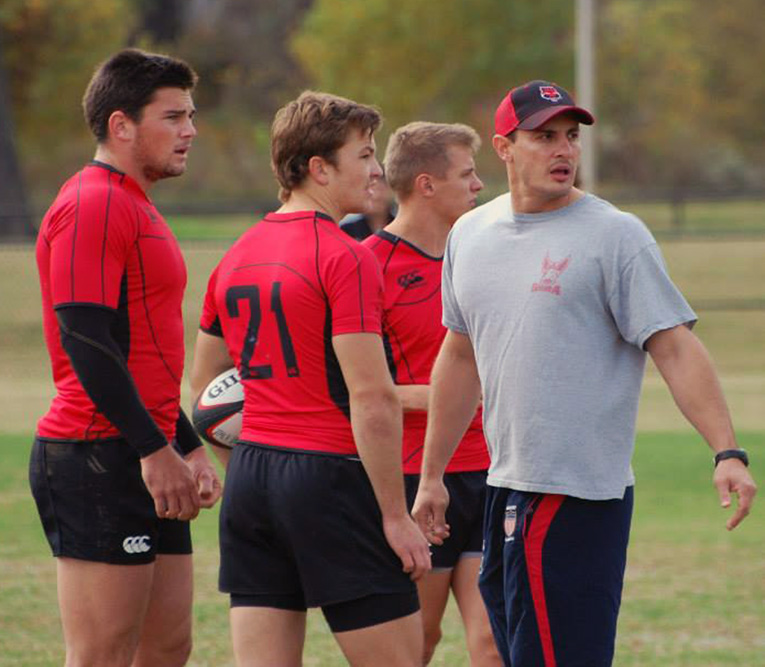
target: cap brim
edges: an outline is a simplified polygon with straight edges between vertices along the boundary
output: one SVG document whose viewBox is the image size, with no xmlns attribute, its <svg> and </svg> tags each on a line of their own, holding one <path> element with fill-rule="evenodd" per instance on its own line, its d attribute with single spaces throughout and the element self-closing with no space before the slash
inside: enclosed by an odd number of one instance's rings
<svg viewBox="0 0 765 667">
<path fill-rule="evenodd" d="M 565 113 L 569 113 L 579 122 L 586 125 L 590 125 L 594 124 L 594 117 L 587 111 L 581 107 L 568 105 L 568 106 L 551 107 L 539 111 L 531 115 L 518 124 L 516 129 L 525 130 L 533 130 L 537 129 L 553 118 Z"/>
</svg>

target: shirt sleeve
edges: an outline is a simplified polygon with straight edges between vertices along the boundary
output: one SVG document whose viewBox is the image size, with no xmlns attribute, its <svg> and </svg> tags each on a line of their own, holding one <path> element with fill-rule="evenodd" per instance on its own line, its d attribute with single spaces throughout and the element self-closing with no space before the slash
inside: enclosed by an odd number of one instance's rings
<svg viewBox="0 0 765 667">
<path fill-rule="evenodd" d="M 346 246 L 328 262 L 325 277 L 325 286 L 332 313 L 332 335 L 350 333 L 372 333 L 381 334 L 381 328 L 383 301 L 383 279 L 379 264 L 371 251 L 355 242 L 354 246 Z"/>
<path fill-rule="evenodd" d="M 219 267 L 216 267 L 212 273 L 208 281 L 207 290 L 204 298 L 202 312 L 200 322 L 200 329 L 206 333 L 222 338 L 223 334 L 221 323 L 216 304 L 215 297 Z"/>
<path fill-rule="evenodd" d="M 656 332 L 684 324 L 692 327 L 697 320 L 697 316 L 670 278 L 658 246 L 654 243 L 644 248 L 633 257 L 620 272 L 617 283 L 609 300 L 609 307 L 621 335 L 628 342 L 643 349 L 646 341 Z"/>
<path fill-rule="evenodd" d="M 443 308 L 442 317 L 442 322 L 445 327 L 458 333 L 464 334 L 468 334 L 468 328 L 458 303 L 454 289 L 453 282 L 453 268 L 454 240 L 453 234 L 451 232 L 447 241 L 442 270 L 442 304 Z"/>
<path fill-rule="evenodd" d="M 117 188 L 104 187 L 81 193 L 76 205 L 62 212 L 52 229 L 49 239 L 51 247 L 51 294 L 53 306 L 57 307 L 66 304 L 95 304 L 116 309 L 119 303 L 121 284 L 128 256 L 138 237 L 139 228 L 138 215 L 131 204 Z"/>
<path fill-rule="evenodd" d="M 178 419 L 176 423 L 175 444 L 179 452 L 184 456 L 190 453 L 202 445 L 200 438 L 190 421 L 182 409 L 180 409 Z"/>
</svg>

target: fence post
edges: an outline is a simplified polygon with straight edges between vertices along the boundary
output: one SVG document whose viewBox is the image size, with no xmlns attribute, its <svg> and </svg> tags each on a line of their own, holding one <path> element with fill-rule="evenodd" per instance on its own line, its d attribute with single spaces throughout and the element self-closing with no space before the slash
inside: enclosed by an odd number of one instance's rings
<svg viewBox="0 0 765 667">
<path fill-rule="evenodd" d="M 685 199 L 682 191 L 680 188 L 672 189 L 670 201 L 671 209 L 671 227 L 673 231 L 681 232 L 684 229 L 686 221 Z"/>
</svg>

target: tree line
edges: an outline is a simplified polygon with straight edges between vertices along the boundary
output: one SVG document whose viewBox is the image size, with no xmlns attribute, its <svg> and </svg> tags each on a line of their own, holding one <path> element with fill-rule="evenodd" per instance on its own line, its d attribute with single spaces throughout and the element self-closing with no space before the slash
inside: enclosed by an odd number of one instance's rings
<svg viewBox="0 0 765 667">
<path fill-rule="evenodd" d="M 199 132 L 187 175 L 163 189 L 163 197 L 190 202 L 274 197 L 268 157 L 268 130 L 274 110 L 305 87 L 319 88 L 380 106 L 387 120 L 379 144 L 396 125 L 415 119 L 474 124 L 488 144 L 495 105 L 510 87 L 527 79 L 544 78 L 574 88 L 574 2 L 570 0 L 367 0 L 98 0 L 4 0 L 0 8 L 0 230 L 25 229 L 68 174 L 90 157 L 93 147 L 82 120 L 80 98 L 95 65 L 120 46 L 131 45 L 168 52 L 189 60 L 201 76 L 195 100 L 199 109 Z M 598 141 L 600 180 L 604 187 L 749 189 L 761 187 L 765 173 L 763 108 L 765 83 L 758 66 L 765 61 L 765 40 L 761 40 L 765 0 L 737 0 L 735 8 L 715 0 L 599 0 L 597 21 Z M 496 163 L 486 150 L 479 164 L 489 181 L 502 179 Z"/>
</svg>

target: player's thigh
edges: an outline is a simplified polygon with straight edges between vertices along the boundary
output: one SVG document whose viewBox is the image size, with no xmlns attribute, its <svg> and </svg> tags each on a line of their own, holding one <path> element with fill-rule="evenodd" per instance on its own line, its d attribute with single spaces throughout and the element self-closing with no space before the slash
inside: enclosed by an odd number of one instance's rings
<svg viewBox="0 0 765 667">
<path fill-rule="evenodd" d="M 275 665 L 286 667 L 299 667 L 302 663 L 302 655 L 305 636 L 306 613 L 302 611 L 250 606 L 235 606 L 230 609 L 231 630 L 236 667 L 271 667 Z"/>
<path fill-rule="evenodd" d="M 96 661 L 97 656 L 112 656 L 114 664 L 122 664 L 125 656 L 132 657 L 139 640 L 141 626 L 148 607 L 151 592 L 154 564 L 134 565 L 118 565 L 60 557 L 57 561 L 58 596 L 64 634 L 68 652 L 75 655 L 84 662 Z"/>
<path fill-rule="evenodd" d="M 478 578 L 481 560 L 478 556 L 463 557 L 454 569 L 452 577 L 452 588 L 458 606 L 465 630 L 468 647 L 473 667 L 480 667 L 491 665 L 503 665 L 497 650 L 486 609 L 478 587 Z"/>
<path fill-rule="evenodd" d="M 389 621 L 359 629 L 335 633 L 334 635 L 351 667 L 421 667 L 423 651 L 422 621 L 420 612 L 415 613 Z"/>
<path fill-rule="evenodd" d="M 191 554 L 159 554 L 156 559 L 149 603 L 141 632 L 139 647 L 135 658 L 134 667 L 144 666 L 149 667 L 160 664 L 168 666 L 185 664 L 191 650 L 192 634 L 193 564 Z"/>
</svg>

